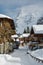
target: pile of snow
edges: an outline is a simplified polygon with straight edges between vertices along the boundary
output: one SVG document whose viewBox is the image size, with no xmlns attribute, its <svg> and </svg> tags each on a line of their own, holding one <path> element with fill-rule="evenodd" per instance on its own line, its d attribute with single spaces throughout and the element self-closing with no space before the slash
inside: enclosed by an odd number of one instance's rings
<svg viewBox="0 0 43 65">
<path fill-rule="evenodd" d="M 43 49 L 39 49 L 37 50 L 32 52 L 31 55 L 42 60 L 43 60 Z"/>
<path fill-rule="evenodd" d="M 21 58 L 19 57 L 12 57 L 11 55 L 5 54 L 0 54 L 0 65 L 21 65 L 20 62 L 21 62 Z"/>
<path fill-rule="evenodd" d="M 10 55 L 6 54 L 5 56 L 8 61 L 19 61 L 20 63 L 21 59 L 18 57 L 13 57 Z"/>
<path fill-rule="evenodd" d="M 32 51 L 31 50 L 27 50 L 28 55 L 29 54 L 32 54 Z"/>
<path fill-rule="evenodd" d="M 0 65 L 5 65 L 6 61 L 5 56 L 2 54 L 0 54 Z"/>
</svg>

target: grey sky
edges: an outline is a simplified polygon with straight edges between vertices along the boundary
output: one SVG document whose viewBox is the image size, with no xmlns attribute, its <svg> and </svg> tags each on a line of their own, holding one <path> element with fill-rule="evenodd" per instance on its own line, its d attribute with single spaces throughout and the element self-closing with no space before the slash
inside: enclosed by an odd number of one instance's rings
<svg viewBox="0 0 43 65">
<path fill-rule="evenodd" d="M 16 17 L 14 16 L 18 14 L 16 13 L 20 10 L 18 9 L 22 7 L 29 5 L 27 6 L 34 5 L 38 5 L 43 6 L 43 0 L 0 0 L 0 13 L 9 15 L 10 16 L 13 18 Z"/>
</svg>

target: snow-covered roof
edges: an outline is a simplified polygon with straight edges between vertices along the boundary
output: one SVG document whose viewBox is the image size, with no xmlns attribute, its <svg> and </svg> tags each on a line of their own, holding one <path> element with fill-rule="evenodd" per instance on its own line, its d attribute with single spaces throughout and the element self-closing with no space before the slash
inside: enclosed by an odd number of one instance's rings
<svg viewBox="0 0 43 65">
<path fill-rule="evenodd" d="M 39 34 L 43 34 L 43 25 L 33 25 L 32 28 L 33 26 L 34 33 Z"/>
<path fill-rule="evenodd" d="M 2 14 L 0 14 L 0 18 L 5 18 L 12 19 L 12 18 L 6 15 Z"/>
<path fill-rule="evenodd" d="M 30 34 L 30 33 L 26 33 L 21 35 L 24 37 L 28 37 Z"/>
<path fill-rule="evenodd" d="M 17 38 L 19 36 L 17 35 L 11 35 L 12 38 Z"/>
<path fill-rule="evenodd" d="M 21 35 L 20 36 L 19 38 L 27 37 L 31 34 L 29 33 L 25 33 Z"/>
<path fill-rule="evenodd" d="M 16 39 L 16 41 L 19 41 L 19 39 Z"/>
<path fill-rule="evenodd" d="M 19 38 L 23 38 L 23 36 L 21 34 Z"/>
</svg>

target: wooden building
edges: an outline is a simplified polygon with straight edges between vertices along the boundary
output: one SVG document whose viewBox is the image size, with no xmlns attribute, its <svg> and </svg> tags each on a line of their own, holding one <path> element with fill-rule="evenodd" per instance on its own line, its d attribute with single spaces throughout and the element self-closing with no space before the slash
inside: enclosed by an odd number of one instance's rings
<svg viewBox="0 0 43 65">
<path fill-rule="evenodd" d="M 38 47 L 42 48 L 43 46 L 43 25 L 33 25 L 31 29 L 30 36 L 30 40 L 31 42 L 30 47 L 38 46 Z M 34 43 L 33 44 L 33 42 L 34 42 Z"/>
<path fill-rule="evenodd" d="M 10 29 L 15 30 L 15 25 L 13 19 L 8 16 L 0 14 L 0 26 L 6 30 L 12 30 Z"/>
<path fill-rule="evenodd" d="M 29 40 L 30 33 L 25 33 L 21 35 L 20 34 L 19 41 L 20 39 L 20 44 L 24 45 L 28 44 L 26 43 L 30 41 Z"/>
<path fill-rule="evenodd" d="M 15 26 L 14 21 L 11 17 L 1 14 L 0 15 L 0 53 L 8 53 L 9 51 L 9 43 L 10 43 L 12 39 L 11 40 L 11 35 L 16 34 L 15 30 Z"/>
</svg>

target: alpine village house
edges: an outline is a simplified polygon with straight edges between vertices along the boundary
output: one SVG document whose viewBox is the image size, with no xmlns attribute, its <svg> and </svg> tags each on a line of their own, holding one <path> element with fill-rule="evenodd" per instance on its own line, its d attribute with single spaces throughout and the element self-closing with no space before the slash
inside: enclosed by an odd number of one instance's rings
<svg viewBox="0 0 43 65">
<path fill-rule="evenodd" d="M 1 14 L 0 15 L 0 53 L 3 53 L 1 54 L 5 53 L 9 53 L 10 47 L 10 42 L 11 44 L 13 40 L 11 39 L 11 35 L 16 34 L 15 29 L 15 27 L 13 19 L 8 16 Z"/>
<path fill-rule="evenodd" d="M 43 48 L 43 25 L 33 25 L 31 28 L 30 36 L 29 40 L 31 41 L 29 47 L 31 50 L 39 48 Z"/>
</svg>

